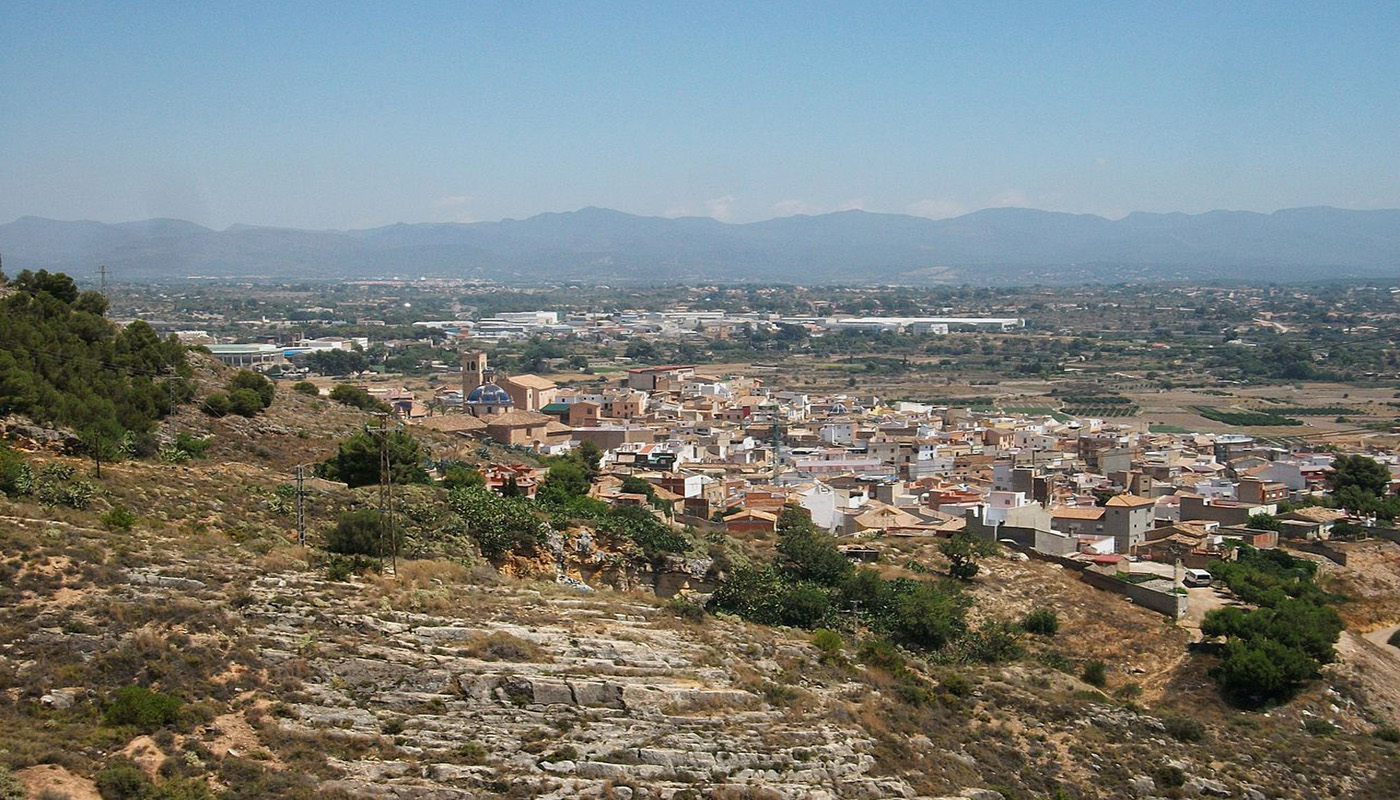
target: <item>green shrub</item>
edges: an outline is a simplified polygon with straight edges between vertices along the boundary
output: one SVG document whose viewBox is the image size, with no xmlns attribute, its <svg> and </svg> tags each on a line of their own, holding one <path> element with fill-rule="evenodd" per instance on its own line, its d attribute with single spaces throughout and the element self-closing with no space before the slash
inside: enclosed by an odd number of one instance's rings
<svg viewBox="0 0 1400 800">
<path fill-rule="evenodd" d="M 230 410 L 237 415 L 250 418 L 257 415 L 265 407 L 259 394 L 254 389 L 242 388 L 229 392 Z"/>
<path fill-rule="evenodd" d="M 777 707 L 791 707 L 800 696 L 799 691 L 787 684 L 768 681 L 764 681 L 759 688 L 759 692 L 768 704 Z"/>
<path fill-rule="evenodd" d="M 0 800 L 24 800 L 28 795 L 26 788 L 12 773 L 8 767 L 0 765 Z"/>
<path fill-rule="evenodd" d="M 1037 608 L 1026 615 L 1022 622 L 1022 628 L 1029 633 L 1044 636 L 1053 636 L 1059 631 L 1059 621 L 1056 612 L 1050 609 L 1042 608 Z"/>
<path fill-rule="evenodd" d="M 340 443 L 335 456 L 317 466 L 316 474 L 320 477 L 343 482 L 350 488 L 376 484 L 381 480 L 381 460 L 383 445 L 378 431 L 360 430 Z M 387 435 L 390 463 L 390 479 L 395 484 L 428 483 L 429 478 L 422 462 L 425 455 L 418 440 L 406 431 L 390 431 Z"/>
<path fill-rule="evenodd" d="M 547 654 L 539 645 L 503 631 L 499 631 L 469 640 L 461 648 L 461 653 L 470 657 L 485 661 L 522 662 L 537 662 L 549 660 Z"/>
<path fill-rule="evenodd" d="M 476 487 L 452 489 L 448 494 L 449 505 L 467 522 L 467 532 L 476 542 L 483 555 L 490 560 L 499 560 L 512 553 L 533 553 L 546 543 L 550 530 L 549 525 L 536 515 L 535 504 L 521 498 L 505 498 L 487 489 Z"/>
<path fill-rule="evenodd" d="M 825 661 L 839 656 L 844 648 L 845 643 L 843 637 L 835 631 L 828 629 L 817 629 L 812 638 L 813 645 L 820 651 L 822 660 Z"/>
<path fill-rule="evenodd" d="M 1097 659 L 1093 659 L 1086 662 L 1081 673 L 1081 678 L 1086 682 L 1098 688 L 1103 688 L 1107 682 L 1106 666 L 1103 661 Z"/>
<path fill-rule="evenodd" d="M 185 432 L 178 432 L 174 446 L 192 458 L 204 458 L 211 443 L 210 439 L 197 437 Z"/>
<path fill-rule="evenodd" d="M 183 703 L 177 698 L 134 685 L 123 687 L 114 692 L 104 715 L 104 724 L 111 726 L 133 726 L 148 734 L 178 721 Z"/>
<path fill-rule="evenodd" d="M 1036 656 L 1036 660 L 1045 665 L 1051 668 L 1067 674 L 1074 674 L 1074 665 L 1070 658 L 1062 652 L 1058 650 L 1051 650 L 1040 653 Z"/>
<path fill-rule="evenodd" d="M 963 698 L 971 695 L 975 688 L 971 680 L 962 673 L 950 671 L 940 676 L 939 686 L 949 694 L 955 697 Z"/>
<path fill-rule="evenodd" d="M 897 580 L 892 582 L 893 608 L 877 622 L 886 627 L 902 642 L 932 650 L 940 649 L 965 634 L 964 614 L 966 609 L 966 599 L 956 587 L 947 582 L 922 582 Z"/>
<path fill-rule="evenodd" d="M 989 664 L 1002 663 L 1015 660 L 1024 655 L 1024 649 L 1020 644 L 1017 637 L 1018 632 L 1014 626 L 1000 622 L 989 622 L 967 636 L 964 644 L 968 658 Z"/>
<path fill-rule="evenodd" d="M 566 745 L 545 756 L 543 761 L 551 762 L 574 761 L 578 759 L 580 755 L 576 747 L 570 745 Z"/>
<path fill-rule="evenodd" d="M 39 471 L 38 476 L 40 480 L 55 482 L 61 482 L 71 480 L 76 474 L 76 470 L 72 465 L 61 462 L 52 462 L 43 466 Z"/>
<path fill-rule="evenodd" d="M 320 395 L 319 388 L 313 383 L 309 381 L 299 381 L 292 386 L 293 391 L 299 394 L 315 397 Z"/>
<path fill-rule="evenodd" d="M 666 604 L 667 610 L 684 621 L 697 624 L 704 622 L 706 616 L 704 605 L 680 595 L 676 595 L 669 599 Z"/>
<path fill-rule="evenodd" d="M 468 741 L 457 748 L 455 755 L 458 762 L 468 765 L 480 765 L 485 763 L 488 753 L 485 747 L 479 743 L 474 741 Z"/>
<path fill-rule="evenodd" d="M 1179 767 L 1168 765 L 1162 765 L 1155 768 L 1151 774 L 1159 789 L 1178 789 L 1185 785 L 1185 772 Z"/>
<path fill-rule="evenodd" d="M 102 525 L 112 531 L 130 531 L 138 520 L 137 516 L 121 505 L 117 505 L 100 517 Z"/>
<path fill-rule="evenodd" d="M 95 777 L 96 787 L 103 800 L 146 800 L 153 788 L 151 781 L 143 771 L 133 762 L 123 759 L 113 759 Z"/>
<path fill-rule="evenodd" d="M 805 580 L 828 586 L 834 586 L 846 578 L 854 569 L 852 564 L 837 547 L 834 537 L 824 531 L 818 530 L 804 512 L 788 507 L 782 513 L 779 525 L 779 540 L 777 547 L 783 570 L 797 580 Z"/>
<path fill-rule="evenodd" d="M 1224 656 L 1214 673 L 1227 697 L 1237 704 L 1254 707 L 1290 698 L 1302 684 L 1316 674 L 1319 665 L 1305 651 L 1270 638 L 1232 639 L 1227 642 Z"/>
<path fill-rule="evenodd" d="M 336 554 L 352 556 L 380 557 L 385 551 L 381 526 L 381 516 L 377 511 L 365 510 L 349 511 L 341 514 L 335 527 L 326 534 L 326 550 Z"/>
<path fill-rule="evenodd" d="M 485 486 L 485 478 L 479 470 L 464 464 L 454 464 L 443 471 L 441 481 L 443 487 L 449 490 L 459 488 L 471 487 L 480 488 Z"/>
<path fill-rule="evenodd" d="M 1322 719 L 1314 718 L 1308 718 L 1303 721 L 1303 729 L 1312 736 L 1330 736 L 1336 733 L 1337 729 L 1335 725 Z"/>
<path fill-rule="evenodd" d="M 207 414 L 214 417 L 222 417 L 227 415 L 232 412 L 233 408 L 232 400 L 227 392 L 214 392 L 207 397 L 202 405 L 202 410 Z"/>
<path fill-rule="evenodd" d="M 27 494 L 33 490 L 34 478 L 33 472 L 21 454 L 0 442 L 0 494 L 15 496 Z"/>
<path fill-rule="evenodd" d="M 982 557 L 994 554 L 998 548 L 997 543 L 980 539 L 965 531 L 959 531 L 954 533 L 940 544 L 940 552 L 950 560 L 949 575 L 960 580 L 970 580 L 978 574 L 980 567 L 978 560 Z"/>
<path fill-rule="evenodd" d="M 259 410 L 270 406 L 275 396 L 275 385 L 265 376 L 250 370 L 243 369 L 238 371 L 229 381 L 226 387 L 231 396 L 241 391 L 250 391 L 256 395 Z"/>
<path fill-rule="evenodd" d="M 904 672 L 907 668 L 904 656 L 896 645 L 884 639 L 868 639 L 860 643 L 858 650 L 858 656 L 862 663 L 896 674 Z"/>
<path fill-rule="evenodd" d="M 344 581 L 353 576 L 377 570 L 377 561 L 364 556 L 354 556 L 332 555 L 327 561 L 327 579 L 333 581 Z"/>
<path fill-rule="evenodd" d="M 1373 730 L 1373 735 L 1380 740 L 1392 743 L 1400 743 L 1400 729 L 1393 726 L 1383 726 Z"/>
<path fill-rule="evenodd" d="M 168 778 L 157 786 L 149 796 L 149 800 L 213 800 L 214 796 L 207 782 L 198 778 L 188 777 Z"/>
<path fill-rule="evenodd" d="M 148 324 L 139 320 L 120 328 L 106 320 L 107 301 L 96 291 L 79 292 L 72 279 L 64 274 L 24 270 L 9 283 L 0 305 L 0 414 L 23 413 L 46 425 L 130 430 L 138 434 L 147 434 L 155 421 L 171 412 L 171 404 L 187 401 L 190 393 L 186 348 L 174 336 L 163 338 Z M 166 377 L 152 377 L 153 369 L 166 373 Z"/>
<path fill-rule="evenodd" d="M 1204 738 L 1205 732 L 1204 726 L 1198 721 L 1189 717 L 1171 716 L 1162 719 L 1166 733 L 1173 738 L 1182 742 L 1199 742 Z"/>
<path fill-rule="evenodd" d="M 1388 637 L 1387 644 L 1393 647 L 1400 648 L 1400 630 L 1397 630 Z"/>
<path fill-rule="evenodd" d="M 342 404 L 366 411 L 387 411 L 389 408 L 387 404 L 375 398 L 366 390 L 360 387 L 347 384 L 341 384 L 334 387 L 329 395 L 330 399 Z"/>
<path fill-rule="evenodd" d="M 39 502 L 46 507 L 64 506 L 80 510 L 88 508 L 96 488 L 88 481 L 74 481 L 70 483 L 60 483 L 47 478 L 40 478 L 35 487 L 35 494 Z"/>
</svg>

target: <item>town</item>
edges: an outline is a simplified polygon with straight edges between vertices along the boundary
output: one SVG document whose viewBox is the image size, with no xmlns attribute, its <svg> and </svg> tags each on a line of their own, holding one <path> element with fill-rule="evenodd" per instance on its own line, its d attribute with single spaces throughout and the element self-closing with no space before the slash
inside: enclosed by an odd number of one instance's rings
<svg viewBox="0 0 1400 800">
<path fill-rule="evenodd" d="M 334 320 L 332 307 L 292 309 L 282 322 L 263 317 L 230 327 L 228 314 L 192 313 L 186 298 L 182 320 L 153 323 L 230 365 L 309 385 L 320 395 L 343 399 L 351 386 L 413 429 L 449 436 L 439 460 L 488 444 L 504 447 L 506 459 L 479 465 L 489 485 L 533 496 L 549 469 L 538 459 L 562 456 L 587 443 L 601 454 L 601 473 L 590 494 L 609 503 L 650 507 L 671 523 L 771 540 L 784 507 L 796 507 L 855 559 L 880 558 L 880 542 L 903 537 L 945 537 L 959 531 L 1076 569 L 1084 579 L 1173 618 L 1186 618 L 1193 597 L 1203 609 L 1218 604 L 1206 570 L 1211 561 L 1234 559 L 1241 545 L 1268 550 L 1280 545 L 1341 560 L 1346 540 L 1397 535 L 1372 513 L 1325 507 L 1333 459 L 1355 451 L 1400 471 L 1389 430 L 1394 405 L 1384 391 L 1280 402 L 1276 390 L 1252 393 L 1230 374 L 1188 369 L 1149 382 L 1083 356 L 1061 361 L 1061 376 L 1039 375 L 1041 385 L 987 381 L 953 371 L 933 400 L 911 397 L 917 388 L 889 384 L 890 374 L 863 374 L 811 388 L 820 368 L 789 348 L 734 363 L 653 364 L 657 357 L 702 353 L 704 347 L 761 335 L 803 346 L 842 339 L 856 361 L 879 360 L 861 349 L 908 350 L 908 343 L 985 341 L 988 333 L 1035 348 L 1050 340 L 1043 320 L 1022 315 L 1102 307 L 1083 289 L 1047 293 L 1075 300 L 1047 305 L 1042 297 L 979 304 L 978 308 L 1017 316 L 973 315 L 942 305 L 937 316 L 905 304 L 897 317 L 884 310 L 890 293 L 838 290 L 815 302 L 793 287 L 762 290 L 773 308 L 806 307 L 807 315 L 750 309 L 755 290 L 662 289 L 638 310 L 599 312 L 544 290 L 562 309 L 480 311 L 450 319 L 415 319 L 422 306 L 462 312 L 469 307 L 441 299 L 465 291 L 496 310 L 539 299 L 541 293 L 452 282 L 378 281 L 349 289 L 379 293 L 366 309 L 391 312 L 395 319 Z M 1287 341 L 1292 328 L 1308 324 L 1306 289 L 1283 294 L 1240 286 L 1228 294 L 1268 336 Z M 1189 348 L 1162 323 L 1177 311 L 1157 298 L 1137 323 L 1169 351 Z M 265 330 L 261 340 L 224 343 L 205 331 L 181 327 L 201 319 L 218 322 L 220 332 Z M 1324 318 L 1351 338 L 1372 336 L 1376 327 Z M 1102 291 L 1117 307 L 1141 303 L 1121 287 Z M 1208 288 L 1146 291 L 1183 296 L 1217 294 Z M 1176 415 L 1154 414 L 1149 406 L 1169 400 Z M 1372 307 L 1386 309 L 1391 295 L 1373 293 Z M 1300 431 L 1291 415 L 1309 415 L 1310 431 Z M 285 293 L 255 289 L 252 298 L 278 298 Z M 311 326 L 323 335 L 287 334 Z"/>
<path fill-rule="evenodd" d="M 0 800 L 1397 800 L 1400 796 L 1400 186 L 1396 179 L 1400 3 L 1335 3 L 312 3 L 4 3 L 0 82 Z"/>
</svg>

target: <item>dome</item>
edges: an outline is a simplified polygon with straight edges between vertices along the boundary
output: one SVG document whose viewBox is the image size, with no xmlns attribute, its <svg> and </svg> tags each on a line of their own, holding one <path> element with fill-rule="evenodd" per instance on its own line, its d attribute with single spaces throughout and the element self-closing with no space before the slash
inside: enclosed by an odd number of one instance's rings
<svg viewBox="0 0 1400 800">
<path fill-rule="evenodd" d="M 496 405 L 512 405 L 512 400 L 506 391 L 497 385 L 488 383 L 475 387 L 468 396 L 467 402 L 473 404 Z"/>
</svg>

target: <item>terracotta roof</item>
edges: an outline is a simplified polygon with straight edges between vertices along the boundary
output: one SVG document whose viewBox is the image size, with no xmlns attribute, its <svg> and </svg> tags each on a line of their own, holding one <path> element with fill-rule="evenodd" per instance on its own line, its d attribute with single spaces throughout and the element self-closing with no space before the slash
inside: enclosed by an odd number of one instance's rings
<svg viewBox="0 0 1400 800">
<path fill-rule="evenodd" d="M 1347 512 L 1321 507 L 1304 507 L 1279 515 L 1279 518 L 1287 520 L 1301 520 L 1318 523 L 1334 522 L 1348 516 Z"/>
<path fill-rule="evenodd" d="M 521 374 L 506 377 L 504 380 L 519 386 L 536 389 L 543 389 L 556 388 L 557 384 L 551 380 L 532 374 Z"/>
<path fill-rule="evenodd" d="M 486 428 L 486 423 L 474 416 L 467 414 L 450 414 L 426 417 L 414 421 L 413 424 L 419 426 L 443 432 L 466 432 L 480 430 Z"/>
<path fill-rule="evenodd" d="M 745 509 L 732 514 L 728 515 L 723 518 L 726 522 L 733 520 L 744 519 L 754 519 L 772 522 L 776 522 L 778 515 L 755 509 Z"/>
<path fill-rule="evenodd" d="M 1189 540 L 1198 543 L 1209 535 L 1207 528 L 1189 523 L 1179 523 L 1172 525 L 1150 530 L 1147 534 L 1147 544 L 1164 541 L 1169 539 L 1178 541 Z"/>
<path fill-rule="evenodd" d="M 1084 507 L 1063 506 L 1050 509 L 1052 517 L 1060 519 L 1098 520 L 1102 518 L 1105 512 L 1102 507 Z"/>
<path fill-rule="evenodd" d="M 506 426 L 504 427 L 522 427 L 541 426 L 555 420 L 550 416 L 520 409 L 515 409 L 506 413 L 491 417 L 486 420 L 487 427 Z"/>
<path fill-rule="evenodd" d="M 854 519 L 858 527 L 865 528 L 911 527 L 923 524 L 922 520 L 913 515 L 895 508 L 886 506 L 882 508 L 877 508 L 859 515 Z"/>
<path fill-rule="evenodd" d="M 1129 494 L 1121 494 L 1113 497 L 1107 501 L 1105 505 L 1109 507 L 1138 507 L 1150 505 L 1155 505 L 1155 499 L 1141 497 Z"/>
</svg>

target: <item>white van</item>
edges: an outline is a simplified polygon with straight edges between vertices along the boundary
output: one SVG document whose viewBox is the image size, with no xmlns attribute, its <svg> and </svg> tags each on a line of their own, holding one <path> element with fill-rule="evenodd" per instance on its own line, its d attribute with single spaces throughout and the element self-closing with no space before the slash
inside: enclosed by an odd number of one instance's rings
<svg viewBox="0 0 1400 800">
<path fill-rule="evenodd" d="M 1202 587 L 1211 585 L 1213 578 L 1208 571 L 1200 569 L 1192 569 L 1188 568 L 1184 572 L 1183 584 L 1187 586 Z"/>
</svg>

